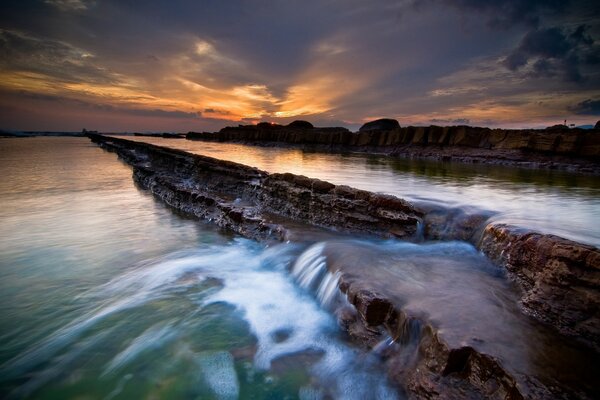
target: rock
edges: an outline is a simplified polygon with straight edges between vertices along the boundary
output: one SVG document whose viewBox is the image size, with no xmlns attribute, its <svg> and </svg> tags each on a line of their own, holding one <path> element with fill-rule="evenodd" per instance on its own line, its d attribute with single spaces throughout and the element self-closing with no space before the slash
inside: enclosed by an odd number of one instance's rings
<svg viewBox="0 0 600 400">
<path fill-rule="evenodd" d="M 488 257 L 505 268 L 519 285 L 523 291 L 521 302 L 525 311 L 532 316 L 552 326 L 561 333 L 571 337 L 600 352 L 600 250 L 594 247 L 578 243 L 552 235 L 545 235 L 516 228 L 501 224 L 490 224 L 485 229 L 481 237 L 478 247 Z"/>
<path fill-rule="evenodd" d="M 297 129 L 313 129 L 314 127 L 310 122 L 301 120 L 296 120 L 287 125 L 287 127 Z"/>
<path fill-rule="evenodd" d="M 600 130 L 600 120 L 598 121 L 597 121 L 594 127 L 594 129 L 599 130 Z"/>
<path fill-rule="evenodd" d="M 570 128 L 566 125 L 562 124 L 557 124 L 546 128 L 546 130 L 567 130 Z"/>
<path fill-rule="evenodd" d="M 368 122 L 361 126 L 359 132 L 378 130 L 388 131 L 398 129 L 400 128 L 398 121 L 394 119 L 389 119 L 383 118 L 385 119 L 380 119 Z"/>
<path fill-rule="evenodd" d="M 210 219 L 218 225 L 232 230 L 242 235 L 259 240 L 284 240 L 287 222 L 294 226 L 289 219 L 321 227 L 356 233 L 360 232 L 378 236 L 408 238 L 415 234 L 422 214 L 406 201 L 387 195 L 377 194 L 289 173 L 271 174 L 248 166 L 152 145 L 99 135 L 91 135 L 91 140 L 116 153 L 133 167 L 136 181 L 171 206 L 199 218 Z M 282 218 L 276 225 L 270 223 L 273 214 Z"/>
<path fill-rule="evenodd" d="M 364 124 L 359 132 L 353 133 L 342 127 L 316 128 L 306 121 L 295 121 L 286 126 L 263 122 L 257 125 L 242 125 L 235 127 L 226 127 L 215 133 L 188 133 L 186 138 L 192 140 L 225 141 L 262 145 L 278 145 L 299 147 L 310 146 L 311 150 L 338 151 L 370 151 L 411 158 L 424 158 L 436 160 L 497 164 L 534 168 L 565 169 L 589 173 L 600 174 L 600 139 L 596 130 L 571 129 L 560 125 L 541 130 L 529 129 L 494 129 L 466 126 L 443 127 L 439 126 L 401 128 L 396 120 L 388 119 L 381 119 Z"/>
</svg>

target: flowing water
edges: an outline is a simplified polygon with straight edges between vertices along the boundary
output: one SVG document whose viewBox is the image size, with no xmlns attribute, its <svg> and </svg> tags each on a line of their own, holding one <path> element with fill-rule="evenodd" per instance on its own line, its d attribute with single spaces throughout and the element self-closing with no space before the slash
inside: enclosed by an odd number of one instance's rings
<svg viewBox="0 0 600 400">
<path fill-rule="evenodd" d="M 428 208 L 440 206 L 465 210 L 469 213 L 479 213 L 490 215 L 492 221 L 508 223 L 557 235 L 580 242 L 600 246 L 600 181 L 598 177 L 553 170 L 540 170 L 476 164 L 445 163 L 425 160 L 395 159 L 383 156 L 369 156 L 358 154 L 323 154 L 287 148 L 248 146 L 236 144 L 140 137 L 127 137 L 131 139 L 176 148 L 191 152 L 250 165 L 271 172 L 290 172 L 371 191 L 392 194 Z"/>
<path fill-rule="evenodd" d="M 341 336 L 334 317 L 306 290 L 296 284 L 288 271 L 293 260 L 304 250 L 293 243 L 269 248 L 216 231 L 210 225 L 182 218 L 134 187 L 130 168 L 84 138 L 32 138 L 24 139 L 0 139 L 0 355 L 0 398 L 83 398 L 98 399 L 179 398 L 252 399 L 273 398 L 395 398 L 398 391 L 389 385 L 376 356 L 352 348 Z"/>
<path fill-rule="evenodd" d="M 387 380 L 380 354 L 383 348 L 408 342 L 404 338 L 390 337 L 369 353 L 355 347 L 342 335 L 331 309 L 345 300 L 336 287 L 342 271 L 362 277 L 379 291 L 388 292 L 397 304 L 422 316 L 439 328 L 449 342 L 469 345 L 495 354 L 512 372 L 533 374 L 543 381 L 552 377 L 575 387 L 588 387 L 597 375 L 597 362 L 520 314 L 515 305 L 518 294 L 501 273 L 469 244 L 462 242 L 411 244 L 397 241 L 351 240 L 344 238 L 317 243 L 289 243 L 268 247 L 216 230 L 212 225 L 178 215 L 133 185 L 130 168 L 84 138 L 30 138 L 0 140 L 0 397 L 50 399 L 184 399 L 319 399 L 323 398 L 390 399 L 402 397 L 402 391 Z M 333 156 L 298 153 L 291 150 L 236 147 L 237 159 L 228 145 L 206 144 L 205 153 L 271 170 L 279 168 L 331 180 L 347 180 L 355 173 L 360 177 L 353 186 L 376 185 L 379 173 L 383 187 L 392 187 L 391 176 L 425 186 L 439 179 L 441 187 L 458 185 L 413 169 L 400 172 L 385 160 L 353 156 Z M 596 187 L 583 177 L 581 195 L 593 203 Z M 533 185 L 545 194 L 555 187 L 532 178 Z M 555 191 L 565 197 L 568 190 L 560 185 Z"/>
</svg>

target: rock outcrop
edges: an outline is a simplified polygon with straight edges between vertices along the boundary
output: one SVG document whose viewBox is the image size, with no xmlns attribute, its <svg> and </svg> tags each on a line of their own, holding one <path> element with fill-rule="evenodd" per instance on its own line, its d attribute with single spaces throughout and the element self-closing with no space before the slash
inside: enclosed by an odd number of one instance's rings
<svg viewBox="0 0 600 400">
<path fill-rule="evenodd" d="M 422 214 L 409 203 L 393 196 L 373 193 L 288 173 L 272 174 L 250 167 L 235 163 L 138 142 L 98 135 L 90 135 L 92 140 L 108 150 L 115 152 L 133 167 L 135 180 L 171 206 L 200 218 L 210 219 L 220 226 L 228 228 L 245 236 L 261 240 L 270 239 L 285 240 L 289 232 L 284 223 L 278 222 L 281 218 L 344 232 L 369 234 L 384 237 L 409 238 L 415 234 Z"/>
<path fill-rule="evenodd" d="M 561 128 L 544 130 L 526 129 L 521 130 L 495 129 L 465 126 L 400 127 L 396 120 L 382 119 L 367 123 L 357 132 L 351 132 L 344 128 L 310 128 L 306 125 L 292 127 L 266 123 L 223 128 L 219 132 L 187 133 L 188 140 L 228 141 L 262 145 L 307 146 L 321 151 L 355 151 L 385 153 L 395 156 L 423 158 L 446 161 L 475 162 L 543 168 L 554 168 L 567 169 L 600 174 L 600 133 L 598 129 L 590 130 Z"/>
<path fill-rule="evenodd" d="M 360 127 L 359 132 L 372 131 L 390 131 L 400 129 L 400 125 L 398 121 L 394 119 L 387 119 L 383 118 L 385 119 L 380 119 L 368 122 L 364 124 Z"/>
<path fill-rule="evenodd" d="M 582 342 L 600 352 L 600 251 L 594 247 L 581 244 L 552 235 L 544 235 L 501 224 L 490 224 L 484 230 L 478 248 L 491 259 L 508 270 L 511 276 L 520 286 L 523 291 L 521 302 L 524 310 L 535 318 L 556 328 L 563 334 Z"/>
<path fill-rule="evenodd" d="M 287 125 L 288 128 L 299 129 L 312 129 L 315 127 L 310 122 L 301 120 L 296 120 Z"/>
</svg>

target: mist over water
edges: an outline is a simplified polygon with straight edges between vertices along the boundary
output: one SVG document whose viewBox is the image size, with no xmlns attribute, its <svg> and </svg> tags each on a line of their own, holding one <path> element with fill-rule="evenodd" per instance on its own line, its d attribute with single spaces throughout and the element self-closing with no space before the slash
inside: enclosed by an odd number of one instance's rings
<svg viewBox="0 0 600 400">
<path fill-rule="evenodd" d="M 600 181 L 598 177 L 553 170 L 540 170 L 476 164 L 447 163 L 423 160 L 395 159 L 383 156 L 372 156 L 356 154 L 327 154 L 306 152 L 301 150 L 271 147 L 247 146 L 236 144 L 140 137 L 127 137 L 131 139 L 180 149 L 194 153 L 246 164 L 271 172 L 289 172 L 370 191 L 388 193 L 426 207 L 440 207 L 459 208 L 471 213 L 482 213 L 493 215 L 491 221 L 502 222 L 557 235 L 580 242 L 600 246 L 600 239 Z"/>
</svg>

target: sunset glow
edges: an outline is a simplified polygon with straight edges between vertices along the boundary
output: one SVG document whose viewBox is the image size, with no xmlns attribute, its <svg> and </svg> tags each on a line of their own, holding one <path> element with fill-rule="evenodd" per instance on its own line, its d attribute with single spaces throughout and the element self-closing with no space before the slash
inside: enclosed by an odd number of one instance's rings
<svg viewBox="0 0 600 400">
<path fill-rule="evenodd" d="M 383 1 L 369 8 L 359 1 L 285 3 L 266 7 L 249 1 L 226 5 L 181 1 L 176 6 L 156 1 L 138 8 L 111 1 L 52 1 L 40 2 L 8 2 L 3 5 L 0 29 L 0 128 L 23 130 L 80 130 L 83 126 L 110 131 L 160 131 L 215 130 L 224 126 L 263 121 L 288 122 L 301 117 L 319 125 L 335 125 L 355 128 L 373 116 L 397 118 L 402 125 L 457 124 L 510 127 L 537 127 L 558 123 L 566 119 L 573 124 L 594 124 L 600 113 L 600 47 L 596 41 L 600 36 L 599 7 L 592 2 L 512 2 L 506 7 L 486 2 L 480 6 L 466 2 L 438 1 L 419 6 L 412 2 Z"/>
</svg>

